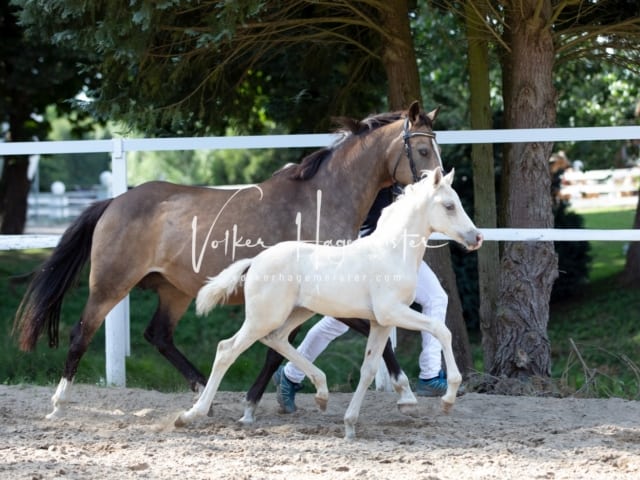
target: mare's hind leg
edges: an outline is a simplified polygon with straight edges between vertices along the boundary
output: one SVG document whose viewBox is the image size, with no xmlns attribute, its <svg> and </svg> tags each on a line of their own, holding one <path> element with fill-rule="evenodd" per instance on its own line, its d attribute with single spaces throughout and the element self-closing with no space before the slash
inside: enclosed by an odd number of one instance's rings
<svg viewBox="0 0 640 480">
<path fill-rule="evenodd" d="M 124 296 L 123 294 L 117 296 L 105 295 L 92 288 L 79 322 L 72 328 L 70 336 L 70 344 L 66 359 L 62 377 L 52 398 L 53 411 L 45 417 L 52 420 L 60 415 L 64 405 L 70 400 L 71 394 L 70 390 L 80 362 L 98 328 L 102 325 L 107 314 Z"/>
<path fill-rule="evenodd" d="M 255 411 L 273 375 L 280 365 L 283 359 L 282 355 L 271 348 L 268 348 L 264 365 L 253 384 L 248 391 L 245 398 L 245 408 L 243 417 L 238 421 L 245 424 L 252 424 L 255 420 Z M 295 339 L 300 328 L 296 327 L 289 335 L 289 344 Z"/>
<path fill-rule="evenodd" d="M 206 377 L 178 350 L 174 343 L 173 336 L 177 324 L 189 306 L 192 298 L 177 289 L 162 277 L 156 277 L 152 279 L 145 279 L 142 287 L 154 289 L 158 295 L 159 301 L 156 311 L 144 333 L 145 339 L 157 349 L 186 379 L 193 391 L 197 391 L 198 386 L 204 386 L 207 381 Z"/>
<path fill-rule="evenodd" d="M 361 367 L 359 382 L 344 417 L 345 429 L 345 439 L 355 439 L 355 426 L 359 416 L 359 412 L 367 390 L 374 378 L 380 363 L 380 358 L 385 344 L 388 339 L 392 327 L 384 327 L 372 322 L 365 352 L 364 360 Z"/>
<path fill-rule="evenodd" d="M 401 368 L 394 353 L 390 339 L 387 339 L 382 356 L 390 375 L 392 386 L 399 396 L 397 403 L 397 407 L 402 413 L 409 414 L 413 413 L 418 402 L 412 391 L 408 378 Z M 369 321 L 361 319 L 353 319 L 339 318 L 339 320 L 347 325 L 351 328 L 365 336 L 369 336 L 370 326 Z"/>
</svg>

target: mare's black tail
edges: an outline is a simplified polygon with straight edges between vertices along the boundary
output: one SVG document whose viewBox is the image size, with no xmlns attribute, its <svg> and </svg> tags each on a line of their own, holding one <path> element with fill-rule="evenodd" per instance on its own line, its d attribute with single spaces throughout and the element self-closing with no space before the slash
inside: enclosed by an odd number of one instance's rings
<svg viewBox="0 0 640 480">
<path fill-rule="evenodd" d="M 93 235 L 96 224 L 112 200 L 108 199 L 91 204 L 72 224 L 65 232 L 52 254 L 36 272 L 17 310 L 13 329 L 14 333 L 19 332 L 19 347 L 25 351 L 32 351 L 39 337 L 46 326 L 48 333 L 50 347 L 58 347 L 58 332 L 61 308 L 64 295 L 75 283 L 80 272 L 90 257 Z"/>
</svg>

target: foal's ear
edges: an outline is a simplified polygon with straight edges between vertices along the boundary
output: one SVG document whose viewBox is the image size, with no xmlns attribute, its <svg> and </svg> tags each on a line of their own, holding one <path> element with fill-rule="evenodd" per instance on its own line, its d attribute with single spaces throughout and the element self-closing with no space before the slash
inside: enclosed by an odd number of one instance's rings
<svg viewBox="0 0 640 480">
<path fill-rule="evenodd" d="M 439 106 L 427 114 L 427 117 L 431 119 L 432 124 L 434 123 L 439 112 L 441 108 L 441 106 Z"/>
<path fill-rule="evenodd" d="M 419 117 L 421 108 L 419 103 L 416 99 L 415 101 L 413 101 L 409 108 L 408 113 L 408 117 L 411 123 L 414 124 L 419 120 Z"/>
<path fill-rule="evenodd" d="M 455 171 L 455 170 L 453 167 L 451 170 L 444 178 L 447 184 L 451 186 L 453 182 Z"/>
<path fill-rule="evenodd" d="M 432 181 L 433 181 L 433 185 L 436 187 L 440 184 L 443 179 L 443 172 L 441 168 L 437 168 L 433 170 Z"/>
</svg>

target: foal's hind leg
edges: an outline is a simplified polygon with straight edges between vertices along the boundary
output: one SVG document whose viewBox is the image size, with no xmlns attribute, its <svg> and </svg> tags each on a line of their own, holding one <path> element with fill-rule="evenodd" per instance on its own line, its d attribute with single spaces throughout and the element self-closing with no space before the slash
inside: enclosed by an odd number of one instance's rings
<svg viewBox="0 0 640 480">
<path fill-rule="evenodd" d="M 391 327 L 384 327 L 372 322 L 365 352 L 364 360 L 361 367 L 359 382 L 344 417 L 345 429 L 345 439 L 355 439 L 355 426 L 359 416 L 359 412 L 367 390 L 369 386 L 372 382 L 379 367 L 382 351 L 391 331 Z"/>
<path fill-rule="evenodd" d="M 238 420 L 244 424 L 252 424 L 255 420 L 255 411 L 273 375 L 280 365 L 283 359 L 283 355 L 268 347 L 264 365 L 253 384 L 248 391 L 245 397 L 245 407 L 243 417 Z M 289 344 L 293 341 L 299 331 L 299 326 L 289 334 Z"/>
<path fill-rule="evenodd" d="M 401 368 L 394 353 L 390 339 L 388 339 L 385 345 L 382 357 L 389 372 L 393 388 L 400 395 L 396 405 L 402 413 L 409 414 L 413 413 L 417 404 L 417 400 L 412 391 L 408 378 Z M 369 321 L 361 319 L 355 319 L 339 318 L 339 320 L 358 332 L 365 336 L 369 336 L 370 326 Z"/>
<path fill-rule="evenodd" d="M 176 419 L 174 423 L 176 427 L 182 427 L 199 417 L 205 416 L 209 410 L 220 383 L 226 372 L 240 354 L 268 332 L 262 330 L 256 331 L 254 326 L 246 319 L 238 332 L 228 339 L 220 341 L 218 345 L 210 376 L 202 393 L 191 409 L 180 414 Z"/>
</svg>

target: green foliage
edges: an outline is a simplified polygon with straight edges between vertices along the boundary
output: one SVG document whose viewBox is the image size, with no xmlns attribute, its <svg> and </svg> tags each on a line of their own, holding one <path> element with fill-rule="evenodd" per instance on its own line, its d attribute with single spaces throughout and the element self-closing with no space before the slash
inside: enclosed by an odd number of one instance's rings
<svg viewBox="0 0 640 480">
<path fill-rule="evenodd" d="M 632 70 L 616 65 L 608 65 L 585 58 L 562 66 L 556 73 L 556 86 L 559 94 L 557 118 L 557 125 L 563 127 L 578 127 L 631 125 L 635 123 L 634 112 L 640 97 L 637 76 Z M 555 146 L 556 150 L 564 150 L 571 160 L 583 160 L 586 170 L 628 167 L 630 163 L 639 158 L 637 148 L 625 141 L 600 142 L 558 142 Z M 633 147 L 627 158 L 623 158 L 620 151 L 624 146 Z"/>
<path fill-rule="evenodd" d="M 458 130 L 469 124 L 469 95 L 467 65 L 467 45 L 461 17 L 449 11 L 437 11 L 427 2 L 421 2 L 412 20 L 412 29 L 416 54 L 421 81 L 423 102 L 426 109 L 442 106 L 436 122 L 436 130 Z"/>
<path fill-rule="evenodd" d="M 608 277 L 590 285 L 579 303 L 556 304 L 552 307 L 549 329 L 549 333 L 552 349 L 552 376 L 560 379 L 569 391 L 579 391 L 586 396 L 640 398 L 640 330 L 636 320 L 640 314 L 640 299 L 636 290 L 616 288 L 615 277 Z"/>
<path fill-rule="evenodd" d="M 83 64 L 87 75 L 100 75 L 100 86 L 88 93 L 92 101 L 84 105 L 99 118 L 120 119 L 146 133 L 155 135 L 220 134 L 229 126 L 244 133 L 263 133 L 270 117 L 291 131 L 303 128 L 307 131 L 327 127 L 329 115 L 366 111 L 381 103 L 384 86 L 381 66 L 372 55 L 378 35 L 354 21 L 352 9 L 335 4 L 297 2 L 280 4 L 249 0 L 197 4 L 179 0 L 160 3 L 143 0 L 131 3 L 125 7 L 115 1 L 83 2 L 28 0 L 15 0 L 22 7 L 21 19 L 32 35 L 49 40 L 55 45 L 69 45 L 81 52 L 97 52 L 97 61 Z"/>
<path fill-rule="evenodd" d="M 636 290 L 619 288 L 616 278 L 624 267 L 625 255 L 622 242 L 590 241 L 592 259 L 588 283 L 568 301 L 552 303 L 549 327 L 549 333 L 552 349 L 552 375 L 562 380 L 569 390 L 582 389 L 585 395 L 602 396 L 619 396 L 627 398 L 640 398 L 640 384 L 638 360 L 640 356 L 640 331 L 636 320 L 640 314 L 640 299 Z M 598 229 L 613 229 L 632 228 L 635 209 L 628 209 L 597 210 L 582 213 L 585 228 Z"/>
<path fill-rule="evenodd" d="M 44 138 L 48 127 L 44 117 L 46 106 L 57 103 L 60 109 L 69 112 L 72 107 L 68 100 L 80 92 L 83 86 L 91 85 L 92 79 L 78 74 L 76 62 L 87 57 L 67 45 L 54 46 L 40 38 L 34 37 L 26 37 L 17 19 L 19 9 L 11 4 L 10 0 L 0 0 L 0 31 L 2 39 L 0 45 L 0 123 L 6 122 L 13 130 L 13 140 L 27 140 L 34 135 Z M 25 123 L 20 127 L 15 123 L 16 118 Z"/>
</svg>

